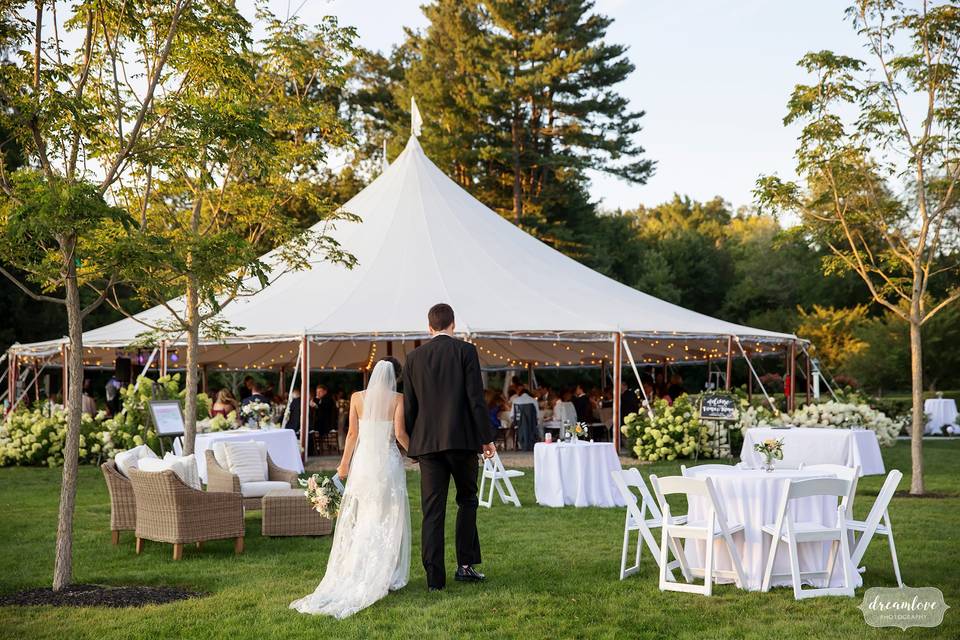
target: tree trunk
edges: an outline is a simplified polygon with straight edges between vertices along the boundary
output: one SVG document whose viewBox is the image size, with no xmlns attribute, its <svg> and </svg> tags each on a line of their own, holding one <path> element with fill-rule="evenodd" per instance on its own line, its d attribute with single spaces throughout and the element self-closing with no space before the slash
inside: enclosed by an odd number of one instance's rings
<svg viewBox="0 0 960 640">
<path fill-rule="evenodd" d="M 69 369 L 67 410 L 68 417 L 66 439 L 63 452 L 64 456 L 55 555 L 53 590 L 58 592 L 72 583 L 72 529 L 76 495 L 82 403 L 83 367 L 82 312 L 74 258 L 75 239 L 62 243 L 66 270 L 65 285 L 65 300 L 68 319 L 69 350 L 68 365 Z"/>
<path fill-rule="evenodd" d="M 923 405 L 922 346 L 921 326 L 919 318 L 914 313 L 910 319 L 911 382 L 912 398 L 912 422 L 911 445 L 912 471 L 910 494 L 915 495 L 922 495 L 924 491 L 922 446 L 925 427 Z"/>
<path fill-rule="evenodd" d="M 199 331 L 200 324 L 199 317 L 199 301 L 195 278 L 189 275 L 186 294 L 187 342 L 185 386 L 186 392 L 184 406 L 184 455 L 193 454 L 196 434 L 198 355 Z"/>
</svg>

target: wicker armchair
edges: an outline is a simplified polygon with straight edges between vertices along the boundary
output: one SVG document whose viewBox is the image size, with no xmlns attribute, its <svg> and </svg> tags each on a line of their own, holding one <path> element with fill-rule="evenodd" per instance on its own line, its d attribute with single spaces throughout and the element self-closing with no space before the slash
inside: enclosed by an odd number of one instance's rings
<svg viewBox="0 0 960 640">
<path fill-rule="evenodd" d="M 123 476 L 117 468 L 115 461 L 110 460 L 101 465 L 101 470 L 105 479 L 110 497 L 111 511 L 110 524 L 112 544 L 117 545 L 119 541 L 120 531 L 134 531 L 136 526 L 136 503 L 132 487 L 129 479 Z"/>
<path fill-rule="evenodd" d="M 208 448 L 205 453 L 207 472 L 207 492 L 221 492 L 241 494 L 241 484 L 238 476 L 223 468 L 217 461 L 212 450 Z M 267 457 L 268 471 L 268 481 L 288 482 L 292 489 L 299 487 L 299 475 L 295 472 L 275 465 L 268 453 Z M 262 508 L 262 497 L 248 497 L 243 499 L 244 508 L 251 510 L 258 510 Z"/>
<path fill-rule="evenodd" d="M 243 503 L 240 495 L 200 491 L 187 486 L 173 471 L 145 472 L 133 469 L 129 471 L 131 483 L 136 500 L 136 554 L 141 553 L 144 539 L 173 544 L 173 560 L 182 559 L 183 544 L 196 543 L 199 549 L 203 541 L 235 538 L 235 553 L 243 553 L 245 532 Z"/>
</svg>

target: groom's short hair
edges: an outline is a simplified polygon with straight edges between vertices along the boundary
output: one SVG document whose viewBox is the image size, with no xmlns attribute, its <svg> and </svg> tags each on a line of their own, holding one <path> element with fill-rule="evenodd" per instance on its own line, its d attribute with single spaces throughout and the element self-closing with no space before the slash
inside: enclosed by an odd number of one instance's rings
<svg viewBox="0 0 960 640">
<path fill-rule="evenodd" d="M 454 324 L 454 312 L 451 306 L 445 303 L 439 303 L 431 307 L 428 313 L 428 321 L 430 328 L 436 331 L 441 331 L 449 327 Z"/>
</svg>

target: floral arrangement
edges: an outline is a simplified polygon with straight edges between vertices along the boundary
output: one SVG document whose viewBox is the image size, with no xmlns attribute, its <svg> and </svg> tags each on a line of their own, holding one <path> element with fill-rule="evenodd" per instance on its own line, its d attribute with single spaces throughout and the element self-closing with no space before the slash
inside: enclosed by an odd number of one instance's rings
<svg viewBox="0 0 960 640">
<path fill-rule="evenodd" d="M 261 402 L 251 402 L 241 406 L 240 411 L 243 422 L 248 426 L 259 428 L 269 427 L 273 425 L 272 407 L 269 403 Z"/>
<path fill-rule="evenodd" d="M 700 457 L 718 457 L 724 455 L 724 447 L 729 452 L 729 446 L 725 439 L 727 429 L 720 424 L 700 421 L 697 410 L 689 396 L 683 394 L 671 404 L 662 399 L 654 400 L 651 414 L 645 411 L 627 415 L 621 428 L 622 434 L 633 441 L 633 450 L 640 459 L 648 461 L 670 460 L 692 457 L 699 451 Z"/>
<path fill-rule="evenodd" d="M 769 463 L 772 459 L 783 460 L 783 447 L 784 443 L 783 439 L 774 439 L 770 438 L 759 442 L 754 445 L 754 451 L 764 455 L 768 462 Z"/>
<path fill-rule="evenodd" d="M 741 408 L 739 426 L 744 429 L 762 426 L 794 426 L 808 428 L 862 428 L 874 431 L 881 446 L 893 446 L 897 437 L 906 424 L 904 419 L 895 420 L 878 410 L 863 402 L 843 402 L 830 401 L 826 402 L 809 404 L 799 408 L 791 414 L 781 414 L 777 416 L 764 407 L 753 407 Z"/>
<path fill-rule="evenodd" d="M 225 416 L 219 414 L 211 418 L 206 418 L 197 422 L 197 433 L 217 432 L 231 430 L 238 428 L 238 424 L 236 411 L 231 411 Z"/>
<path fill-rule="evenodd" d="M 342 497 L 341 492 L 331 478 L 314 474 L 305 481 L 300 479 L 301 486 L 305 488 L 304 494 L 315 510 L 325 518 L 333 520 L 338 516 Z"/>
<path fill-rule="evenodd" d="M 587 424 L 583 422 L 579 422 L 567 427 L 567 434 L 572 438 L 580 439 L 589 437 L 589 430 Z"/>
<path fill-rule="evenodd" d="M 148 415 L 147 401 L 153 399 L 184 399 L 185 391 L 180 388 L 180 375 L 164 376 L 155 382 L 142 376 L 133 384 L 119 390 L 122 402 L 122 411 L 109 419 L 102 410 L 96 416 L 82 415 L 79 458 L 80 463 L 93 463 L 113 457 L 115 452 L 146 444 L 155 450 L 159 450 L 158 440 Z M 46 404 L 34 408 L 23 406 L 8 414 L 0 425 L 0 466 L 35 465 L 62 466 L 67 424 L 67 413 L 63 407 Z M 208 414 L 210 401 L 206 394 L 198 394 L 197 416 Z"/>
</svg>

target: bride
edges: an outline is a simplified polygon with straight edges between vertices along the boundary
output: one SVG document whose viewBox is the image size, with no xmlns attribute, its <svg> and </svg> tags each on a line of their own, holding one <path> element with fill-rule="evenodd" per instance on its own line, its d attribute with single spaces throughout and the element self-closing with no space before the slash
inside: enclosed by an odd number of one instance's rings
<svg viewBox="0 0 960 640">
<path fill-rule="evenodd" d="M 396 392 L 396 381 L 400 373 L 400 363 L 389 356 L 376 364 L 366 390 L 351 395 L 349 429 L 341 462 L 337 470 L 341 478 L 348 477 L 336 526 L 332 547 L 324 577 L 313 593 L 290 604 L 292 608 L 304 613 L 328 615 L 340 619 L 351 615 L 407 584 L 409 575 L 411 540 L 410 518 L 403 458 L 396 444 L 408 449 L 409 439 L 405 429 L 402 396 Z"/>
</svg>

